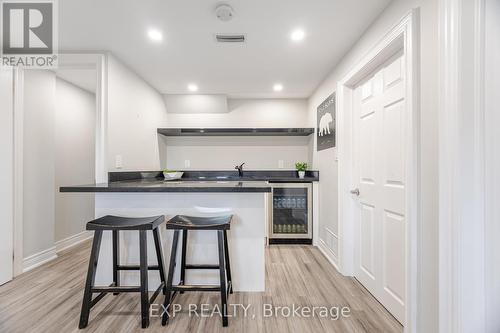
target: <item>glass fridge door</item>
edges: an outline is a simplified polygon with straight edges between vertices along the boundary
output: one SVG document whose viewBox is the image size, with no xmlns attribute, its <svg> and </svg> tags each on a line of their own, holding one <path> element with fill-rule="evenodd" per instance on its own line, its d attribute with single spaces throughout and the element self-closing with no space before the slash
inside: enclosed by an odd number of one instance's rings
<svg viewBox="0 0 500 333">
<path fill-rule="evenodd" d="M 309 207 L 308 192 L 310 188 L 304 187 L 297 188 L 277 187 L 273 189 L 273 219 L 272 232 L 276 237 L 297 238 L 306 237 L 309 233 Z"/>
</svg>

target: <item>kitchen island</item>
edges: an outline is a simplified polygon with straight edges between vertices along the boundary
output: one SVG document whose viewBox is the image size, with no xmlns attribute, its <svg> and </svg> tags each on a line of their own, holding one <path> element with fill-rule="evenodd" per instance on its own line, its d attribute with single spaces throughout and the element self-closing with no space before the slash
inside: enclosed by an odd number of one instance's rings
<svg viewBox="0 0 500 333">
<path fill-rule="evenodd" d="M 160 178 L 139 178 L 111 182 L 104 184 L 97 184 L 61 187 L 60 192 L 95 193 L 95 218 L 109 215 L 128 216 L 133 217 L 163 215 L 168 219 L 177 214 L 200 216 L 208 216 L 234 214 L 228 237 L 234 290 L 260 292 L 265 290 L 265 259 L 264 255 L 271 185 L 262 181 L 166 181 Z M 217 236 L 215 232 L 205 231 L 194 231 L 189 233 L 187 257 L 187 262 L 191 264 L 210 263 L 217 263 Z M 96 277 L 96 284 L 109 285 L 112 280 L 112 247 L 111 232 L 104 232 L 101 247 Z M 139 260 L 138 244 L 139 236 L 137 232 L 125 231 L 120 233 L 120 264 L 137 264 Z M 190 270 L 185 278 L 189 284 L 215 284 L 219 282 L 218 271 L 202 270 Z M 168 263 L 173 232 L 160 227 L 165 259 Z M 121 285 L 137 285 L 139 281 L 139 272 L 123 271 L 121 275 Z M 152 235 L 148 235 L 148 260 L 152 265 L 156 264 Z M 149 276 L 149 285 L 153 291 L 159 283 L 159 277 L 153 271 Z M 174 283 L 178 283 L 181 271 L 177 269 L 174 276 Z M 180 251 L 178 251 L 178 264 L 180 261 Z"/>
</svg>

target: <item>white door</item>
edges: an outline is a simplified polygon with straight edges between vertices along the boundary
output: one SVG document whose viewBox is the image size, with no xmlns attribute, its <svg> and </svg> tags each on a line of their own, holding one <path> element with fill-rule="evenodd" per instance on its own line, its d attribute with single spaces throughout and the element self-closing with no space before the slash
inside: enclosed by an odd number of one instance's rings
<svg viewBox="0 0 500 333">
<path fill-rule="evenodd" d="M 0 68 L 0 284 L 10 281 L 13 276 L 13 83 L 12 70 L 9 70 Z"/>
<path fill-rule="evenodd" d="M 406 117 L 405 102 L 404 55 L 400 53 L 394 56 L 359 85 L 354 91 L 353 119 L 354 167 L 353 172 L 354 176 L 353 183 L 359 190 L 359 195 L 352 194 L 356 203 L 355 250 L 355 276 L 400 322 L 404 324 L 405 310 L 405 251 L 406 247 L 405 190 L 404 176 L 405 164 L 404 126 Z"/>
</svg>

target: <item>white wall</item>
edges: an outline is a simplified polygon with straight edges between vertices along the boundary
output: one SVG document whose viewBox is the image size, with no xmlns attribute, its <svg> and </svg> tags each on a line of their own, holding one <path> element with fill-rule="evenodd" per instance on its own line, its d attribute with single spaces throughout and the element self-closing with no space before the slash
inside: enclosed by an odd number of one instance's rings
<svg viewBox="0 0 500 333">
<path fill-rule="evenodd" d="M 197 170 L 234 170 L 234 166 L 245 162 L 245 169 L 252 170 L 272 170 L 285 169 L 290 170 L 295 168 L 295 162 L 302 161 L 309 162 L 309 137 L 231 137 L 170 137 L 166 140 L 167 146 L 166 151 L 167 169 L 184 170 L 188 169 Z M 190 168 L 185 168 L 185 160 L 190 160 Z M 281 159 L 283 166 L 278 163 Z"/>
<path fill-rule="evenodd" d="M 43 70 L 26 70 L 24 76 L 24 125 L 23 166 L 24 170 L 23 189 L 23 256 L 26 258 L 44 251 L 55 251 L 56 242 L 78 234 L 85 230 L 85 223 L 94 218 L 94 201 L 92 194 L 61 194 L 58 190 L 60 185 L 85 184 L 94 182 L 95 154 L 95 97 L 86 91 L 56 77 L 54 72 Z"/>
<path fill-rule="evenodd" d="M 271 170 L 280 169 L 279 160 L 283 161 L 283 169 L 294 169 L 295 162 L 300 161 L 311 163 L 310 149 L 312 142 L 311 137 L 180 137 L 163 139 L 166 144 L 166 166 L 170 169 L 189 169 L 185 167 L 185 160 L 190 160 L 190 169 L 196 170 L 219 170 L 234 169 L 235 165 L 244 162 L 247 169 L 258 170 Z M 303 99 L 228 99 L 229 113 L 200 113 L 196 114 L 168 113 L 168 127 L 283 127 L 306 127 L 308 119 L 307 101 Z"/>
<path fill-rule="evenodd" d="M 89 184 L 95 182 L 95 132 L 96 118 L 95 95 L 57 77 L 56 82 L 55 136 L 55 181 L 56 189 L 62 186 L 74 184 Z M 73 194 L 56 192 L 55 209 L 55 242 L 60 241 L 80 233 L 85 230 L 85 224 L 94 218 L 94 194 Z"/>
<path fill-rule="evenodd" d="M 24 167 L 23 192 L 23 215 L 24 219 L 23 230 L 23 254 L 25 258 L 29 256 L 54 247 L 55 241 L 54 231 L 55 227 L 55 144 L 54 138 L 55 132 L 55 74 L 49 71 L 37 70 L 26 70 L 24 80 L 24 130 L 23 163 Z"/>
<path fill-rule="evenodd" d="M 316 107 L 335 90 L 337 83 L 398 21 L 413 8 L 420 7 L 421 63 L 420 79 L 422 83 L 420 89 L 421 117 L 420 121 L 423 130 L 421 137 L 421 178 L 422 204 L 420 212 L 423 223 L 421 231 L 422 243 L 422 262 L 421 271 L 426 273 L 420 276 L 421 288 L 426 292 L 420 296 L 420 304 L 419 313 L 421 326 L 418 331 L 425 332 L 436 332 L 438 328 L 438 218 L 438 167 L 437 163 L 438 103 L 437 89 L 438 75 L 438 40 L 438 1 L 428 0 L 394 0 L 373 23 L 359 40 L 335 68 L 318 87 L 309 100 L 309 124 L 316 124 Z M 331 233 L 338 234 L 337 207 L 338 192 L 337 187 L 337 165 L 333 149 L 313 153 L 313 166 L 320 171 L 321 178 L 320 187 L 320 237 L 331 246 L 334 253 L 338 253 L 337 243 Z"/>
<path fill-rule="evenodd" d="M 308 120 L 307 107 L 307 100 L 301 99 L 228 99 L 228 113 L 214 113 L 192 114 L 168 113 L 167 119 L 168 127 L 274 127 L 304 127 Z"/>
<path fill-rule="evenodd" d="M 108 171 L 117 171 L 115 161 L 117 154 L 122 157 L 122 170 L 160 170 L 160 163 L 159 142 L 156 131 L 158 127 L 167 127 L 167 117 L 163 96 L 109 53 L 108 58 L 108 134 L 107 141 Z"/>
<path fill-rule="evenodd" d="M 497 130 L 500 123 L 500 113 L 498 109 L 498 93 L 500 89 L 500 67 L 498 63 L 500 56 L 500 44 L 498 40 L 500 33 L 500 2 L 496 0 L 486 0 L 486 7 L 485 28 L 486 32 L 485 41 L 485 71 L 486 75 L 485 82 L 485 121 L 486 131 L 485 135 L 486 149 L 485 153 L 486 175 L 486 191 L 485 195 L 486 205 L 485 216 L 487 221 L 485 227 L 486 277 L 485 281 L 486 297 L 486 332 L 491 333 L 500 331 L 500 318 L 498 314 L 500 309 L 500 265 L 498 258 L 500 251 L 500 243 L 498 239 L 500 232 L 500 150 L 497 145 L 500 140 L 500 131 Z"/>
<path fill-rule="evenodd" d="M 13 167 L 14 163 L 13 138 L 13 80 L 12 69 L 0 68 L 0 147 L 0 285 L 13 277 L 13 262 L 12 258 L 13 248 L 13 220 L 14 216 L 13 211 L 13 193 L 13 177 L 14 171 Z"/>
<path fill-rule="evenodd" d="M 62 195 L 58 194 L 58 186 L 94 182 L 94 148 L 95 112 L 94 97 L 86 92 L 58 79 L 56 94 L 56 78 L 54 72 L 39 70 L 26 70 L 25 74 L 24 99 L 24 169 L 23 208 L 24 218 L 23 245 L 25 258 L 43 251 L 54 250 L 55 242 L 71 236 L 84 230 L 84 223 L 93 218 L 93 203 L 91 195 L 66 194 Z M 108 158 L 110 170 L 114 169 L 114 156 L 120 153 L 123 157 L 123 169 L 139 170 L 160 168 L 158 145 L 156 127 L 166 126 L 166 113 L 162 96 L 109 54 L 108 61 L 108 130 Z"/>
<path fill-rule="evenodd" d="M 227 113 L 228 109 L 227 96 L 219 94 L 204 95 L 200 94 L 165 94 L 163 95 L 166 107 L 169 113 L 189 113 L 193 114 L 210 113 Z"/>
</svg>

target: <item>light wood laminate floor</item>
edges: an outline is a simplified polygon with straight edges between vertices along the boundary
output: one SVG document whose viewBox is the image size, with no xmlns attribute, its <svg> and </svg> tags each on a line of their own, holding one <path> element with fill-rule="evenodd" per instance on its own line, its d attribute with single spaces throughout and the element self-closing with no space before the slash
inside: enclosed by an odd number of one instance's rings
<svg viewBox="0 0 500 333">
<path fill-rule="evenodd" d="M 86 242 L 59 254 L 57 259 L 20 276 L 0 287 L 0 333 L 21 332 L 49 332 L 53 333 L 80 332 L 236 332 L 371 332 L 402 332 L 402 326 L 354 279 L 341 276 L 317 248 L 310 246 L 300 246 L 278 245 L 269 247 L 266 251 L 266 293 L 235 293 L 229 296 L 229 304 L 251 305 L 245 318 L 240 307 L 235 317 L 229 319 L 229 327 L 222 328 L 219 316 L 209 317 L 197 317 L 188 313 L 188 304 L 208 304 L 212 307 L 219 302 L 219 293 L 187 293 L 177 296 L 175 302 L 180 304 L 183 310 L 175 316 L 167 327 L 162 327 L 159 318 L 151 318 L 151 326 L 143 331 L 140 327 L 140 307 L 138 294 L 107 295 L 91 311 L 89 326 L 84 330 L 77 330 L 84 284 L 90 249 L 90 242 Z M 350 307 L 350 316 L 336 320 L 316 316 L 312 318 L 298 317 L 264 317 L 263 308 L 265 303 L 275 306 L 305 306 Z M 156 302 L 163 302 L 161 294 Z"/>
</svg>

